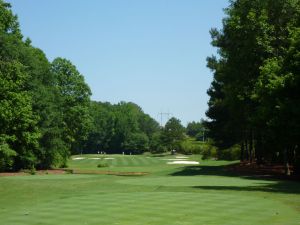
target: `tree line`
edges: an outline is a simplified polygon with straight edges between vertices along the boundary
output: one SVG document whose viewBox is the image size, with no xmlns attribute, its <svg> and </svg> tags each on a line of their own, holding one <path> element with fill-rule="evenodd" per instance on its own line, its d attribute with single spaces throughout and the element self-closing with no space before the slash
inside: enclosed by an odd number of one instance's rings
<svg viewBox="0 0 300 225">
<path fill-rule="evenodd" d="M 121 102 L 115 105 L 105 102 L 107 103 L 92 101 L 90 107 L 90 113 L 92 125 L 86 140 L 83 144 L 83 149 L 84 153 L 96 153 L 100 152 L 113 153 L 120 153 L 124 152 L 127 154 L 131 153 L 134 154 L 138 154 L 149 150 L 155 146 L 155 138 L 160 129 L 159 124 L 147 114 L 145 114 L 139 106 L 133 103 Z"/>
<path fill-rule="evenodd" d="M 0 0 L 0 7 L 0 118 L 0 170 L 18 170 L 22 168 L 48 168 L 52 166 L 62 166 L 66 164 L 66 161 L 71 151 L 75 151 L 80 148 L 81 144 L 86 139 L 90 120 L 88 112 L 91 92 L 83 77 L 69 60 L 61 58 L 57 58 L 49 62 L 43 51 L 32 46 L 29 38 L 24 39 L 19 27 L 17 16 L 12 13 L 10 4 Z"/>
<path fill-rule="evenodd" d="M 190 122 L 186 128 L 182 125 L 180 120 L 174 117 L 170 118 L 162 128 L 158 123 L 158 122 L 143 112 L 142 108 L 131 102 L 121 102 L 117 104 L 112 104 L 108 102 L 103 102 L 91 101 L 89 109 L 90 123 L 91 124 L 85 140 L 81 142 L 81 148 L 72 152 L 73 154 L 90 153 L 99 153 L 104 152 L 110 154 L 141 154 L 145 152 L 157 153 L 161 153 L 173 150 L 181 152 L 188 152 L 190 146 L 184 145 L 184 141 L 189 137 L 203 140 L 202 134 L 203 132 L 203 122 Z"/>
<path fill-rule="evenodd" d="M 286 165 L 286 174 L 290 173 L 289 166 L 293 165 L 299 172 L 300 160 L 299 142 L 300 138 L 300 73 L 300 0 L 236 0 L 230 2 L 229 7 L 225 9 L 226 16 L 223 20 L 223 26 L 221 30 L 211 29 L 212 45 L 218 49 L 218 56 L 207 57 L 207 66 L 213 71 L 213 80 L 208 91 L 210 98 L 206 114 L 209 118 L 206 123 L 210 136 L 213 140 L 215 145 L 221 149 L 225 149 L 235 145 L 240 145 L 240 159 L 244 161 L 262 163 L 277 162 Z"/>
<path fill-rule="evenodd" d="M 182 150 L 182 142 L 186 137 L 186 131 L 193 137 L 200 132 L 199 124 L 194 122 L 186 129 L 181 124 L 180 120 L 172 117 L 163 128 L 136 104 L 129 102 L 121 102 L 115 105 L 105 102 L 91 101 L 91 91 L 83 76 L 69 60 L 59 57 L 50 62 L 42 50 L 32 46 L 30 39 L 25 39 L 21 33 L 17 16 L 12 13 L 10 4 L 0 0 L 0 171 L 27 169 L 44 169 L 54 167 L 65 167 L 70 154 L 93 153 L 103 152 L 112 153 L 140 154 L 147 151 L 156 152 L 164 152 L 173 149 Z"/>
</svg>

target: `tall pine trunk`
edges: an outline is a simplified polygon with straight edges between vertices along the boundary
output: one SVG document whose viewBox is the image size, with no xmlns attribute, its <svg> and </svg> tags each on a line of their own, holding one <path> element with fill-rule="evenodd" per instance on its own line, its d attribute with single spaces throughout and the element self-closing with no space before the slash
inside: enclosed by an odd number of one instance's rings
<svg viewBox="0 0 300 225">
<path fill-rule="evenodd" d="M 249 160 L 251 164 L 253 161 L 253 134 L 251 129 L 249 137 Z"/>
<path fill-rule="evenodd" d="M 249 161 L 249 154 L 248 141 L 246 137 L 244 146 L 245 160 L 248 161 Z"/>
<path fill-rule="evenodd" d="M 262 143 L 262 138 L 260 134 L 259 133 L 256 137 L 255 150 L 257 162 L 257 164 L 261 164 L 264 163 L 263 155 L 264 155 Z"/>
<path fill-rule="evenodd" d="M 245 148 L 244 141 L 242 141 L 241 144 L 240 161 L 242 162 L 246 159 L 244 159 L 245 153 Z"/>
<path fill-rule="evenodd" d="M 285 175 L 290 176 L 291 172 L 290 173 L 289 159 L 288 148 L 287 146 L 284 150 L 284 163 L 285 171 Z"/>
</svg>

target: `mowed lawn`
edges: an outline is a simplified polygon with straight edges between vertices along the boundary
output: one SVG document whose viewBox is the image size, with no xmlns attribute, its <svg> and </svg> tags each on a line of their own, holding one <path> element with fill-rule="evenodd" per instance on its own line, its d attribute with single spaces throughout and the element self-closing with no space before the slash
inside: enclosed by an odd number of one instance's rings
<svg viewBox="0 0 300 225">
<path fill-rule="evenodd" d="M 202 161 L 199 156 L 185 156 L 189 158 L 176 158 L 176 156 L 166 155 L 133 156 L 127 155 L 81 155 L 72 157 L 69 162 L 69 168 L 80 174 L 38 175 L 0 177 L 0 224 L 7 225 L 63 224 L 70 225 L 100 224 L 109 225 L 113 224 L 128 225 L 159 225 L 224 224 L 251 225 L 258 224 L 279 225 L 300 224 L 300 182 L 282 181 L 256 177 L 240 177 L 225 170 L 224 166 L 235 162 L 217 161 Z M 200 165 L 170 165 L 166 163 L 176 161 L 197 161 Z M 98 168 L 98 164 L 106 166 Z"/>
</svg>

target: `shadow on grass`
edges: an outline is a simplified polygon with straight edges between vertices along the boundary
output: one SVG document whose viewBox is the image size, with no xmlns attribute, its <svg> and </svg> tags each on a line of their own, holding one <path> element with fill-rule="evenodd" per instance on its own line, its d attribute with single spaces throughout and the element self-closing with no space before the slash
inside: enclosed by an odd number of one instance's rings
<svg viewBox="0 0 300 225">
<path fill-rule="evenodd" d="M 300 182 L 287 180 L 282 180 L 275 176 L 264 174 L 240 174 L 236 172 L 228 170 L 228 166 L 216 166 L 205 165 L 201 166 L 191 166 L 185 167 L 180 171 L 175 172 L 169 175 L 174 176 L 210 176 L 233 177 L 238 177 L 243 179 L 254 180 L 266 181 L 274 181 L 268 184 L 256 186 L 237 186 L 223 185 L 225 186 L 219 185 L 211 186 L 207 185 L 201 186 L 193 186 L 193 188 L 208 190 L 212 190 L 245 191 L 259 191 L 266 192 L 283 193 L 296 194 L 300 194 Z"/>
<path fill-rule="evenodd" d="M 278 181 L 272 184 L 268 184 L 263 186 L 242 186 L 244 187 L 236 186 L 193 186 L 193 188 L 201 189 L 206 190 L 230 191 L 255 191 L 279 193 L 294 194 L 300 194 L 300 186 L 298 182 L 286 181 Z"/>
<path fill-rule="evenodd" d="M 210 166 L 206 165 L 208 166 L 189 166 L 185 167 L 180 171 L 175 172 L 169 175 L 176 176 L 188 176 L 207 175 L 226 176 L 237 176 L 236 173 L 231 172 L 226 170 L 226 167 L 228 166 Z"/>
</svg>

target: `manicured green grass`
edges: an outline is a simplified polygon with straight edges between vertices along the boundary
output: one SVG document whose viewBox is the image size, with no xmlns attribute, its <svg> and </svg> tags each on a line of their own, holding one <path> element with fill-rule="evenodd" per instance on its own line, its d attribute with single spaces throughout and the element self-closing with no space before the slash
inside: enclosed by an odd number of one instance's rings
<svg viewBox="0 0 300 225">
<path fill-rule="evenodd" d="M 271 180 L 254 177 L 239 177 L 224 170 L 224 166 L 233 162 L 219 161 L 201 161 L 199 156 L 188 156 L 190 160 L 200 161 L 200 165 L 167 165 L 168 160 L 176 156 L 133 156 L 111 155 L 107 156 L 93 155 L 83 155 L 72 158 L 84 157 L 86 159 L 70 160 L 69 167 L 78 171 L 85 171 L 91 174 L 34 175 L 11 177 L 0 177 L 0 224 L 8 225 L 63 224 L 69 225 L 90 224 L 105 224 L 136 225 L 147 224 L 156 225 L 233 224 L 264 224 L 285 225 L 300 224 L 300 183 L 288 181 Z M 142 176 L 125 176 L 92 174 L 100 171 L 131 172 L 146 172 L 150 174 Z M 108 167 L 97 168 L 97 164 L 103 161 L 107 162 Z M 91 159 L 101 157 L 104 159 Z"/>
</svg>

